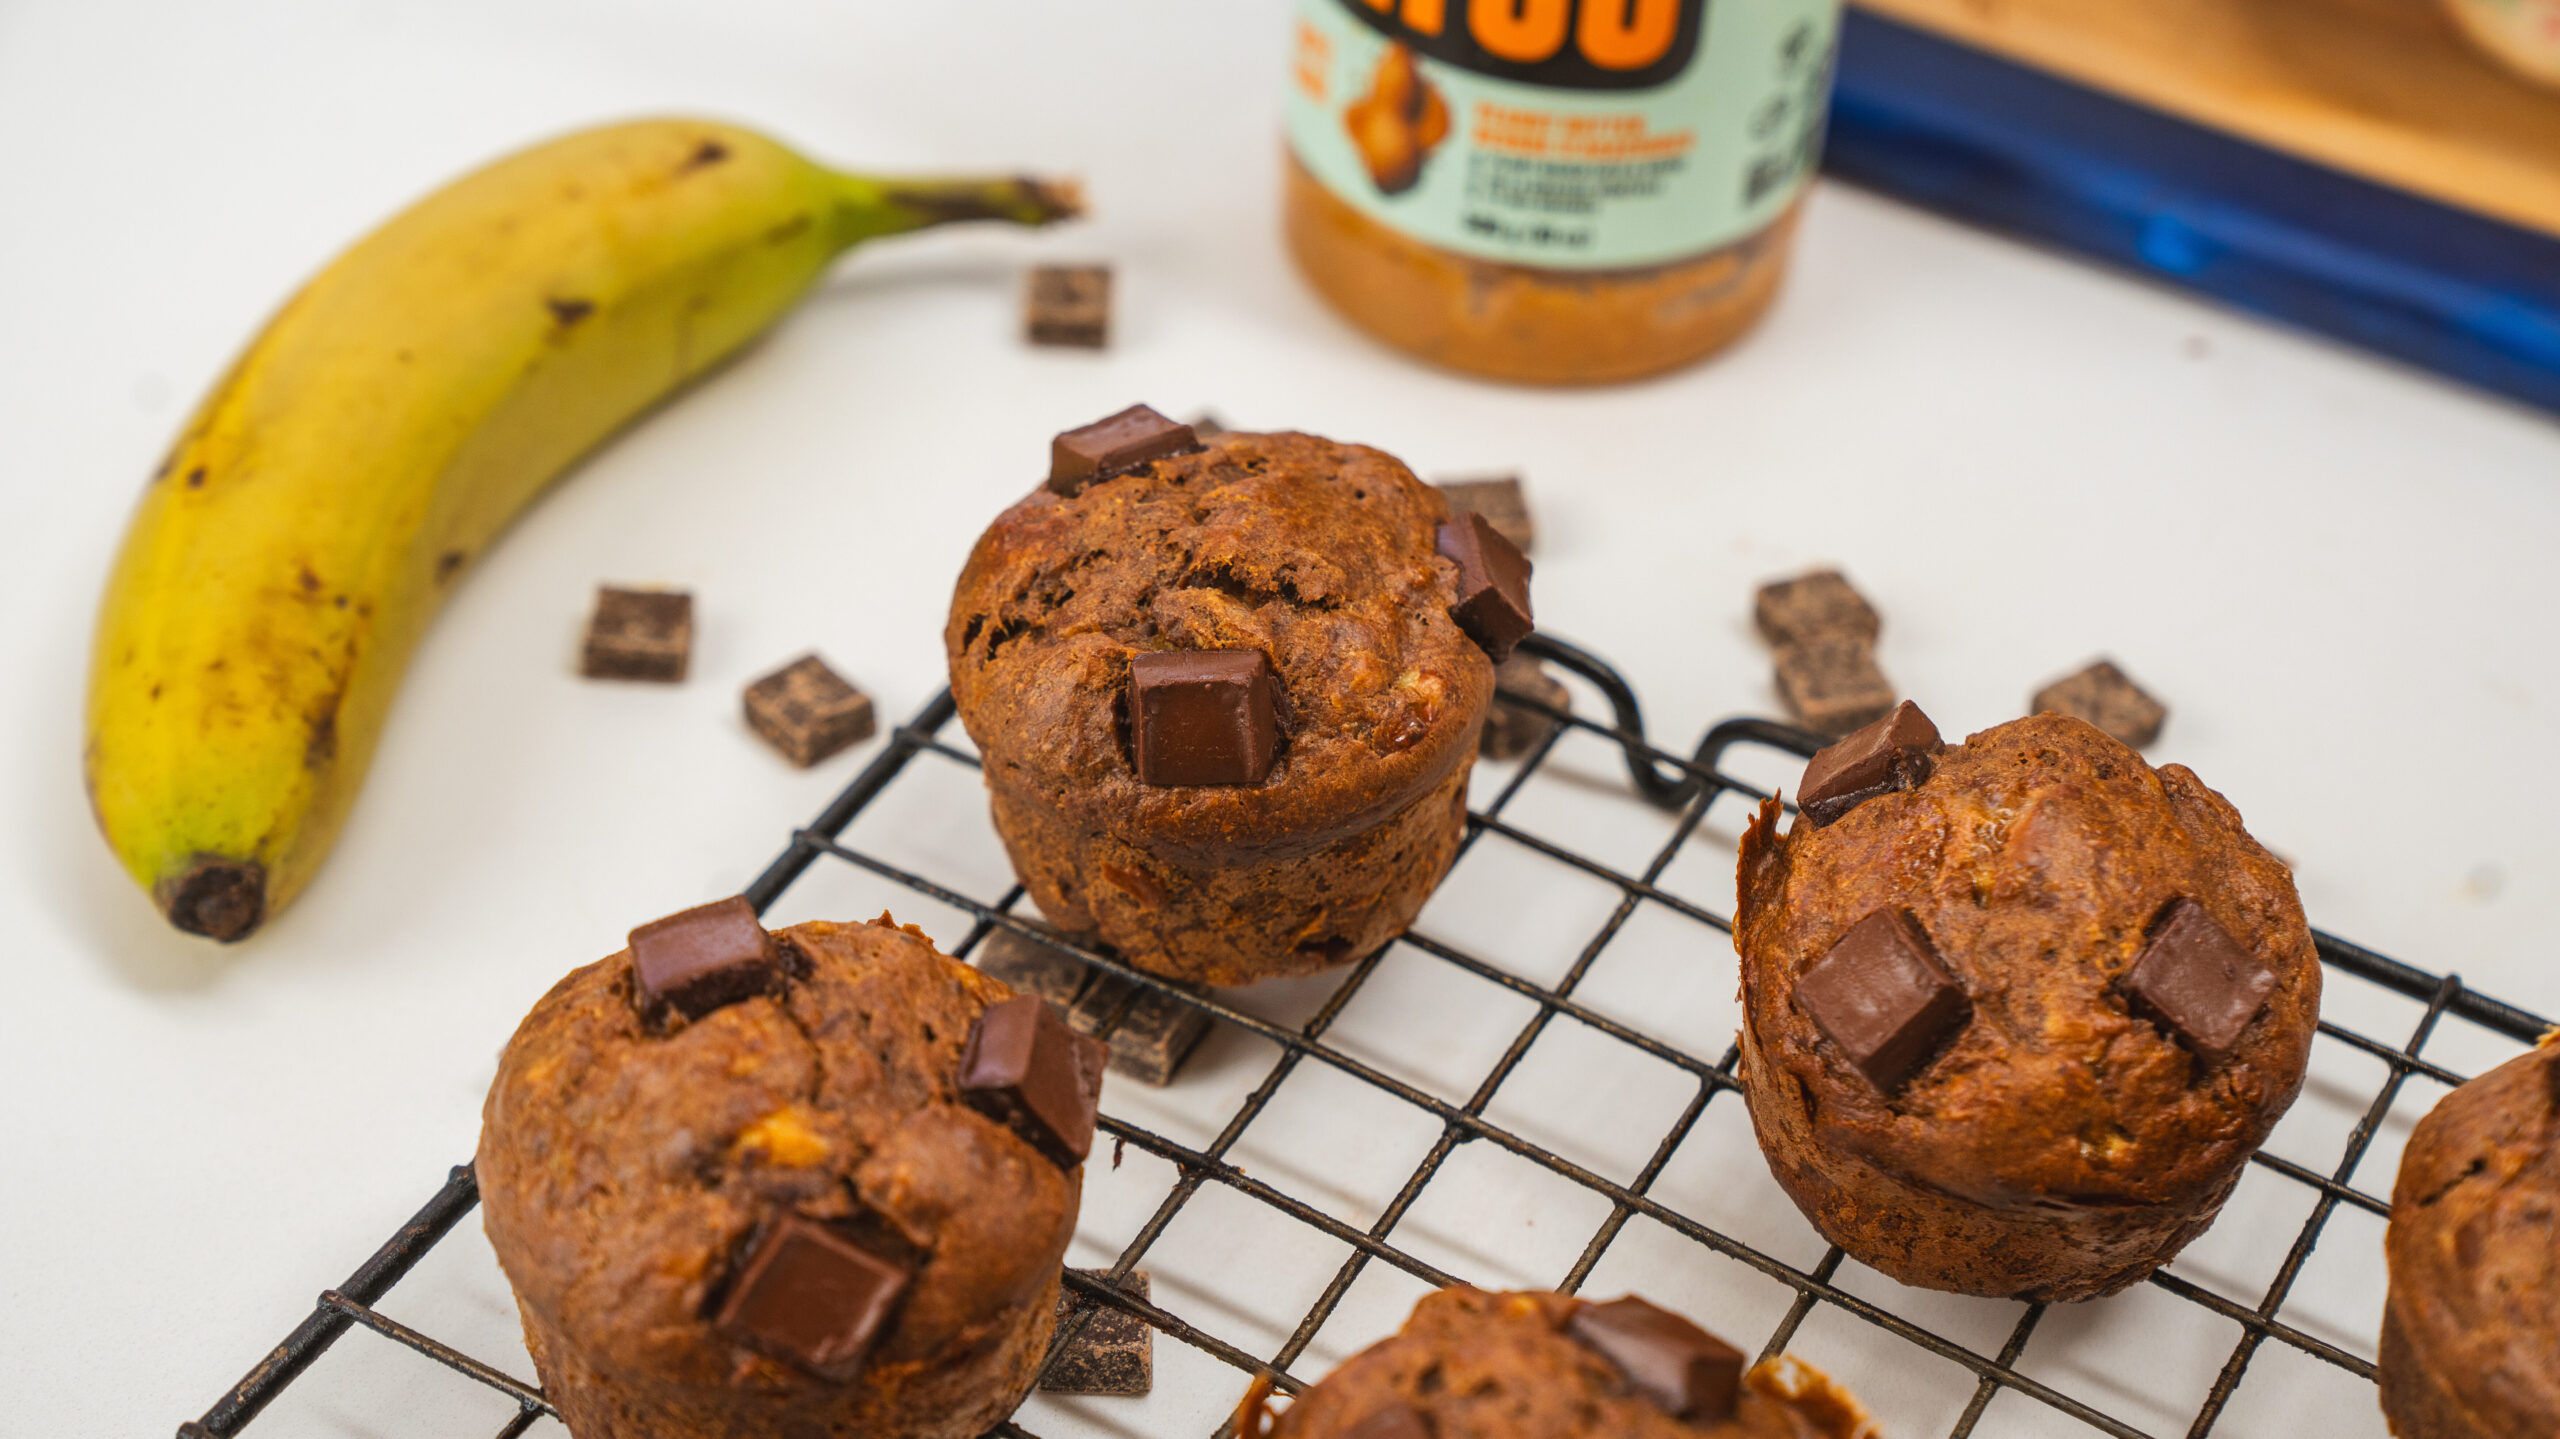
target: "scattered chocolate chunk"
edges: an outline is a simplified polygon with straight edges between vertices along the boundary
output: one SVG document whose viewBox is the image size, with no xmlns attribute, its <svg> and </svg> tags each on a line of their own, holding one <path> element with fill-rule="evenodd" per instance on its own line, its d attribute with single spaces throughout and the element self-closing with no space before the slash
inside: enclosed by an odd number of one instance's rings
<svg viewBox="0 0 2560 1439">
<path fill-rule="evenodd" d="M 1195 452 L 1202 448 L 1190 427 L 1172 421 L 1142 403 L 1084 427 L 1060 433 L 1053 439 L 1052 466 L 1046 487 L 1064 497 L 1073 498 L 1091 484 L 1118 475 L 1156 459 Z"/>
<path fill-rule="evenodd" d="M 586 677 L 680 683 L 687 674 L 692 633 L 692 599 L 685 592 L 629 590 L 605 586 L 599 588 L 582 649 L 581 673 Z"/>
<path fill-rule="evenodd" d="M 1091 967 L 1074 953 L 1000 926 L 989 931 L 973 958 L 974 966 L 1018 991 L 1036 994 L 1057 1008 L 1062 1017 L 1074 1005 L 1093 974 Z M 1053 928 L 1037 921 L 1024 921 L 1042 933 L 1058 934 Z"/>
<path fill-rule="evenodd" d="M 1530 599 L 1531 564 L 1517 546 L 1501 535 L 1482 514 L 1470 512 L 1438 527 L 1437 551 L 1456 565 L 1458 600 L 1449 611 L 1459 626 L 1497 662 L 1507 658 L 1516 644 L 1534 630 Z"/>
<path fill-rule="evenodd" d="M 1486 759 L 1515 760 L 1539 746 L 1558 725 L 1557 720 L 1509 700 L 1514 695 L 1536 700 L 1557 710 L 1570 710 L 1570 694 L 1563 684 L 1548 674 L 1540 662 L 1527 654 L 1515 653 L 1500 662 L 1496 674 L 1497 693 L 1489 709 L 1480 737 L 1480 751 Z"/>
<path fill-rule="evenodd" d="M 1614 1301 L 1585 1305 L 1574 1313 L 1567 1326 L 1570 1336 L 1614 1363 L 1634 1390 L 1676 1418 L 1697 1425 L 1716 1424 L 1733 1415 L 1745 1362 L 1741 1353 L 1683 1317 L 1631 1295 Z"/>
<path fill-rule="evenodd" d="M 1068 1018 L 1079 1033 L 1103 1035 L 1106 1023 L 1111 1071 L 1159 1088 L 1167 1084 L 1210 1028 L 1210 1015 L 1178 995 L 1138 985 L 1114 975 L 1099 973 Z"/>
<path fill-rule="evenodd" d="M 1393 1403 L 1388 1407 L 1374 1411 L 1344 1432 L 1344 1439 L 1435 1439 L 1434 1431 L 1422 1413 L 1402 1403 Z"/>
<path fill-rule="evenodd" d="M 1837 570 L 1824 570 L 1762 586 L 1755 597 L 1754 618 L 1761 635 L 1775 649 L 1828 640 L 1860 640 L 1872 646 L 1880 632 L 1880 616 Z"/>
<path fill-rule="evenodd" d="M 1478 513 L 1525 555 L 1535 549 L 1535 525 L 1526 504 L 1522 483 L 1518 475 L 1498 475 L 1436 482 L 1434 486 L 1447 501 L 1454 516 L 1466 513 Z"/>
<path fill-rule="evenodd" d="M 1106 346 L 1109 336 L 1113 271 L 1105 265 L 1039 266 L 1030 271 L 1025 310 L 1026 337 L 1031 344 L 1099 349 Z"/>
<path fill-rule="evenodd" d="M 1230 429 L 1216 413 L 1203 410 L 1189 421 L 1189 427 L 1199 441 L 1204 442 L 1229 432 Z"/>
<path fill-rule="evenodd" d="M 2031 701 L 2030 713 L 2054 712 L 2082 719 L 2130 748 L 2141 748 L 2156 742 L 2168 711 L 2162 704 L 2140 688 L 2113 663 L 2103 659 L 2038 691 Z"/>
<path fill-rule="evenodd" d="M 1106 1040 L 1111 1071 L 1159 1088 L 1169 1083 L 1210 1028 L 1210 1015 L 1186 999 L 1098 970 L 1066 950 L 1001 929 L 990 932 L 975 959 L 978 968 L 1019 990 L 1042 996 L 1075 1032 Z"/>
<path fill-rule="evenodd" d="M 876 730 L 872 701 L 830 668 L 814 653 L 752 683 L 744 693 L 744 713 L 749 726 L 795 765 L 807 768 L 871 736 Z"/>
<path fill-rule="evenodd" d="M 1089 1154 L 1098 1113 L 1098 1100 L 1107 1051 L 1101 1043 L 1074 1033 L 1038 996 L 1025 994 L 989 1007 L 972 1027 L 958 1077 L 962 1097 L 975 1108 L 1006 1125 L 1064 1169 L 1073 1169 Z"/>
<path fill-rule="evenodd" d="M 1917 786 L 1928 778 L 1943 743 L 1935 726 L 1915 704 L 1904 700 L 1883 718 L 1866 725 L 1811 757 L 1799 786 L 1798 808 L 1816 828 L 1825 826 L 1871 798 Z"/>
<path fill-rule="evenodd" d="M 2272 971 L 2234 939 L 2193 900 L 2184 897 L 2174 900 L 2154 924 L 2146 947 L 2118 984 L 2134 1008 L 2210 1065 L 2225 1058 L 2263 1006 L 2278 981 Z"/>
<path fill-rule="evenodd" d="M 738 1341 L 829 1380 L 846 1383 L 857 1376 L 911 1280 L 908 1267 L 872 1253 L 828 1225 L 787 1212 L 765 1227 L 713 1316 L 715 1326 Z"/>
<path fill-rule="evenodd" d="M 785 976 L 776 945 L 745 898 L 731 897 L 656 920 L 629 931 L 635 997 L 645 1012 L 656 1015 L 670 1008 L 691 1020 L 746 998 L 780 992 Z"/>
<path fill-rule="evenodd" d="M 1779 696 L 1799 723 L 1821 734 L 1843 735 L 1884 715 L 1896 704 L 1896 692 L 1877 666 L 1870 644 L 1850 638 L 1792 644 L 1776 652 L 1775 675 Z"/>
<path fill-rule="evenodd" d="M 1133 653 L 1128 708 L 1135 768 L 1141 783 L 1157 786 L 1256 785 L 1266 777 L 1277 755 L 1279 735 L 1275 697 L 1278 682 L 1267 655 L 1261 650 L 1172 650 Z"/>
<path fill-rule="evenodd" d="M 1112 1036 L 1143 987 L 1121 976 L 1094 969 L 1078 997 L 1066 1007 L 1063 1016 L 1069 1027 L 1079 1034 L 1107 1040 Z"/>
<path fill-rule="evenodd" d="M 1850 928 L 1796 983 L 1795 1000 L 1808 1016 L 1877 1089 L 1890 1095 L 1916 1074 L 1970 1021 L 1972 1005 L 1962 989 L 1935 956 L 1925 933 L 1907 911 L 1891 908 L 1877 910 Z"/>
<path fill-rule="evenodd" d="M 1056 1312 L 1060 1333 L 1071 1318 L 1080 1313 L 1090 1316 L 1042 1373 L 1038 1386 L 1047 1393 L 1142 1398 L 1152 1389 L 1152 1327 L 1140 1318 L 1091 1299 L 1072 1287 L 1061 1289 Z M 1143 1269 L 1131 1271 L 1115 1288 L 1142 1302 L 1151 1302 L 1149 1277 Z M 1107 1285 L 1108 1270 L 1071 1270 Z"/>
</svg>

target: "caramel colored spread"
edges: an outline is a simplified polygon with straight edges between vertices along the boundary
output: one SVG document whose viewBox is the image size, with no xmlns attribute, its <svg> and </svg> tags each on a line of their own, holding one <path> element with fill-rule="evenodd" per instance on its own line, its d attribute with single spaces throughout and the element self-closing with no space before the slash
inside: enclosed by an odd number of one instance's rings
<svg viewBox="0 0 2560 1439">
<path fill-rule="evenodd" d="M 1541 384 L 1590 384 L 1630 380 L 1678 368 L 1728 346 L 1752 327 L 1773 302 L 1788 259 L 1802 202 L 1789 206 L 1775 222 L 1741 241 L 1682 261 L 1636 268 L 1586 271 L 1550 269 L 1472 258 L 1419 241 L 1373 220 L 1324 188 L 1293 155 L 1286 161 L 1285 224 L 1290 251 L 1312 284 L 1343 315 L 1380 339 L 1438 365 L 1495 378 Z"/>
</svg>

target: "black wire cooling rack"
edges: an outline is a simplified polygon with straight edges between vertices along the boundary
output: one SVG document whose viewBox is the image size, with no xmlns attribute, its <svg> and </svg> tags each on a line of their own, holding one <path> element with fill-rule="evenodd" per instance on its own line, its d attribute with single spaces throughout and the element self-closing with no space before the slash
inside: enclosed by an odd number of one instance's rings
<svg viewBox="0 0 2560 1439">
<path fill-rule="evenodd" d="M 1576 1002 L 1576 989 L 1606 945 L 1647 905 L 1722 934 L 1729 921 L 1656 882 L 1715 805 L 1755 805 L 1766 794 L 1726 771 L 1727 755 L 1745 747 L 1808 756 L 1821 742 L 1805 731 L 1753 718 L 1718 723 L 1687 758 L 1649 744 L 1635 694 L 1614 668 L 1583 650 L 1541 634 L 1523 648 L 1595 686 L 1613 711 L 1606 725 L 1506 692 L 1497 700 L 1557 723 L 1469 821 L 1468 847 L 1490 833 L 1619 891 L 1615 906 L 1561 977 L 1543 984 L 1417 932 L 1398 941 L 1531 1004 L 1535 1011 L 1464 1103 L 1451 1103 L 1327 1042 L 1327 1032 L 1387 953 L 1362 959 L 1307 1019 L 1282 1025 L 1208 998 L 1202 1009 L 1277 1046 L 1279 1056 L 1208 1143 L 1195 1148 L 1106 1113 L 1101 1128 L 1118 1144 L 1162 1159 L 1177 1176 L 1152 1214 L 1102 1276 L 1066 1275 L 1086 1305 L 1060 1326 L 1059 1347 L 1102 1305 L 1136 1316 L 1167 1338 L 1234 1366 L 1238 1394 L 1254 1376 L 1292 1394 L 1308 1379 L 1291 1369 L 1370 1264 L 1385 1264 L 1436 1287 L 1460 1280 L 1395 1243 L 1397 1226 L 1452 1155 L 1471 1143 L 1495 1146 L 1606 1200 L 1609 1211 L 1558 1288 L 1576 1291 L 1630 1221 L 1641 1217 L 1792 1289 L 1794 1298 L 1761 1349 L 1768 1356 L 1786 1347 L 1817 1308 L 1827 1306 L 1969 1371 L 1976 1386 L 1949 1434 L 1965 1439 L 2003 1389 L 2029 1398 L 2090 1431 L 2146 1439 L 2145 1430 L 2021 1370 L 2019 1361 L 2047 1308 L 2028 1304 L 1992 1353 L 1947 1338 L 1834 1282 L 1844 1256 L 1835 1246 L 1804 1270 L 1648 1196 L 1654 1180 L 1716 1099 L 1737 1089 L 1735 1049 L 1709 1061 Z M 2549 1029 L 2549 1022 L 2440 977 L 2321 933 L 2317 950 L 2327 965 L 2417 1003 L 2406 1041 L 2374 1037 L 2323 1019 L 2320 1033 L 2379 1060 L 2387 1072 L 2328 1173 L 2261 1151 L 2255 1165 L 2313 1193 L 2309 1214 L 2257 1303 L 2242 1303 L 2163 1270 L 2149 1284 L 2238 1326 L 2240 1335 L 2187 1428 L 2192 1437 L 2212 1432 L 2255 1356 L 2271 1341 L 2370 1381 L 2373 1364 L 2285 1321 L 2284 1306 L 2330 1219 L 2342 1206 L 2387 1218 L 2389 1201 L 2349 1182 L 2411 1075 L 2451 1087 L 2465 1077 L 2420 1056 L 2441 1018 L 2452 1015 L 2527 1044 Z M 1185 1204 L 1217 1185 L 1345 1245 L 1350 1252 L 1283 1344 L 1258 1353 L 1111 1286 L 1140 1264 Z M 1360 1228 L 1238 1167 L 1229 1153 L 1293 1071 L 1310 1062 L 1331 1068 L 1437 1121 L 1439 1138 L 1372 1224 Z M 1484 1116 L 1540 1035 L 1561 1019 L 1671 1065 L 1695 1082 L 1695 1094 L 1630 1183 L 1614 1181 Z M 199 1420 L 179 1425 L 180 1439 L 236 1435 L 353 1326 L 364 1326 L 507 1397 L 517 1407 L 497 1435 L 512 1439 L 553 1413 L 536 1387 L 382 1313 L 375 1306 L 479 1201 L 471 1168 L 459 1166 L 431 1200 Z M 965 958 L 997 927 L 1029 935 L 1017 887 L 987 902 L 840 841 L 857 816 L 923 757 L 976 768 L 976 757 L 940 738 L 955 712 L 947 691 L 920 711 L 744 892 L 761 912 L 821 860 L 843 862 L 967 913 L 975 921 L 955 953 Z M 1572 729 L 1599 737 L 1623 753 L 1633 793 L 1676 818 L 1668 838 L 1640 873 L 1628 873 L 1506 821 L 1505 813 Z M 1164 984 L 1105 955 L 1084 954 L 1093 965 L 1151 989 Z M 1007 1439 L 1038 1439 L 1011 1420 L 992 1432 Z M 1212 1439 L 1231 1439 L 1232 1419 Z"/>
</svg>

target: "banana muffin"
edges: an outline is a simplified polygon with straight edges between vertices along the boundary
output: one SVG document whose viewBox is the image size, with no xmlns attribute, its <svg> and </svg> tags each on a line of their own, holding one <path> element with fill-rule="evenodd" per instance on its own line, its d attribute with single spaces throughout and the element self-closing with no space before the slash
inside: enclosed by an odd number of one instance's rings
<svg viewBox="0 0 2560 1439">
<path fill-rule="evenodd" d="M 1384 452 L 1303 434 L 1221 433 L 1205 443 L 1143 406 L 1057 438 L 1049 481 L 999 516 L 977 543 L 956 586 L 945 637 L 957 712 L 983 756 L 995 823 L 1025 888 L 1051 923 L 1112 945 L 1134 965 L 1181 980 L 1227 986 L 1311 972 L 1367 955 L 1404 930 L 1449 867 L 1463 832 L 1466 786 L 1499 659 L 1529 630 L 1528 562 L 1476 515 L 1453 520 L 1443 498 Z"/>
<path fill-rule="evenodd" d="M 1011 1412 L 1029 1388 L 1052 1331 L 1062 1255 L 1074 1228 L 1103 1060 L 1099 1046 L 1066 1030 L 1041 1003 L 942 955 L 912 927 L 807 923 L 767 934 L 744 901 L 731 899 L 641 927 L 626 950 L 569 974 L 534 1007 L 505 1050 L 486 1107 L 476 1165 L 488 1235 L 515 1292 L 544 1391 L 578 1439 L 661 1439 L 859 1433 L 885 1439 L 970 1439 Z"/>
<path fill-rule="evenodd" d="M 1874 1439 L 1876 1430 L 1859 1404 L 1818 1371 L 1786 1355 L 1750 1365 L 1739 1352 L 1682 1317 L 1632 1296 L 1599 1304 L 1546 1292 L 1494 1293 L 1460 1286 L 1421 1299 L 1400 1332 L 1348 1360 L 1274 1419 L 1265 1412 L 1262 1390 L 1248 1397 L 1237 1431 L 1250 1439 L 1700 1439 Z"/>
<path fill-rule="evenodd" d="M 1950 747 L 1909 703 L 1812 759 L 1797 796 L 1801 814 L 1783 835 L 1778 801 L 1764 803 L 1741 844 L 1735 940 L 1741 959 L 1743 1085 L 1758 1139 L 1777 1179 L 1822 1234 L 1864 1263 L 1910 1285 L 1977 1295 L 2065 1301 L 2112 1293 L 2142 1279 L 2206 1229 L 2301 1084 L 2317 1017 L 2321 971 L 2288 869 L 2249 837 L 2235 808 L 2181 765 L 2154 767 L 2081 720 L 2048 713 L 1998 726 Z"/>
<path fill-rule="evenodd" d="M 2403 1439 L 2544 1439 L 2560 1432 L 2560 1191 L 2560 1031 L 2534 1050 L 2456 1089 L 2417 1124 L 2400 1164 L 2386 1244 L 2390 1286 L 2380 1343 L 2380 1398 L 2392 1433 Z"/>
</svg>

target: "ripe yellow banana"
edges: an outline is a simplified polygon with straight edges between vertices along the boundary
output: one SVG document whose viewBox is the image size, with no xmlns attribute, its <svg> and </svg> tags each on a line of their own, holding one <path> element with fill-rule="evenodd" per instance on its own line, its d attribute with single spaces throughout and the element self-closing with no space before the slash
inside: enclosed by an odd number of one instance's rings
<svg viewBox="0 0 2560 1439">
<path fill-rule="evenodd" d="M 650 120 L 577 133 L 501 160 L 434 193 L 346 251 L 284 306 L 205 400 L 149 483 L 112 571 L 97 624 L 86 708 L 84 768 L 93 811 L 112 849 L 177 928 L 227 941 L 245 937 L 303 888 L 341 827 L 412 649 L 460 573 L 547 483 L 602 439 L 775 322 L 843 250 L 867 238 L 972 218 L 1042 224 L 1077 212 L 1072 189 L 1024 179 L 882 180 L 825 170 L 753 131 L 694 120 Z"/>
</svg>

